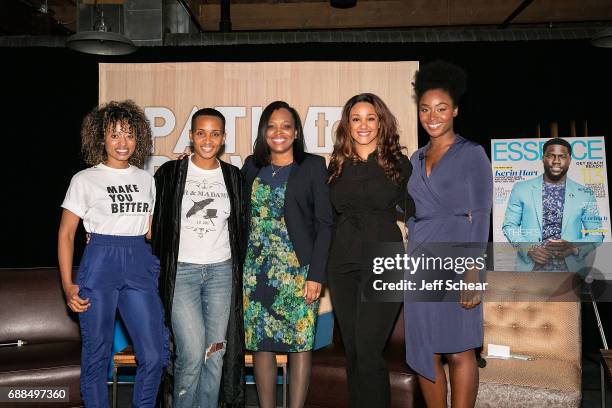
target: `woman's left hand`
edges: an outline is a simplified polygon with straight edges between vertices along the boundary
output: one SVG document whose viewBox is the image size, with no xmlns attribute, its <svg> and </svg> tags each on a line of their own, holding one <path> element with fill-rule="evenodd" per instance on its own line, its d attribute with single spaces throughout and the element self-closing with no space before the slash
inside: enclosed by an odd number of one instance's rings
<svg viewBox="0 0 612 408">
<path fill-rule="evenodd" d="M 304 291 L 304 299 L 308 305 L 317 300 L 320 296 L 322 287 L 321 283 L 313 281 L 306 281 Z"/>
<path fill-rule="evenodd" d="M 482 301 L 482 294 L 480 290 L 462 290 L 460 294 L 460 302 L 461 306 L 465 309 L 471 309 L 479 305 Z M 480 283 L 479 270 L 477 269 L 469 269 L 464 276 L 464 282 L 469 283 Z"/>
<path fill-rule="evenodd" d="M 460 303 L 463 309 L 471 309 L 479 305 L 482 301 L 482 295 L 480 291 L 475 291 L 466 290 L 461 292 L 460 297 Z"/>
</svg>

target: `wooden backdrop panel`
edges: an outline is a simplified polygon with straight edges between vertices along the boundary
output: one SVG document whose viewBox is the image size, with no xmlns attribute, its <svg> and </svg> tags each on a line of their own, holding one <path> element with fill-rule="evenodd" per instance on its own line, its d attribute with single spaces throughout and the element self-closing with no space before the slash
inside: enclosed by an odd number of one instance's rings
<svg viewBox="0 0 612 408">
<path fill-rule="evenodd" d="M 263 62 L 251 63 L 199 62 L 195 63 L 122 64 L 99 64 L 99 98 L 101 103 L 111 100 L 132 99 L 144 108 L 154 128 L 155 154 L 148 167 L 151 171 L 185 147 L 192 112 L 202 107 L 217 107 L 226 115 L 228 135 L 223 159 L 240 166 L 245 157 L 250 154 L 261 110 L 271 101 L 284 100 L 297 109 L 304 124 L 308 150 L 328 157 L 332 150 L 333 134 L 343 105 L 348 98 L 360 92 L 375 92 L 386 102 L 399 121 L 401 142 L 411 154 L 417 147 L 417 114 L 411 83 L 419 62 Z"/>
</svg>

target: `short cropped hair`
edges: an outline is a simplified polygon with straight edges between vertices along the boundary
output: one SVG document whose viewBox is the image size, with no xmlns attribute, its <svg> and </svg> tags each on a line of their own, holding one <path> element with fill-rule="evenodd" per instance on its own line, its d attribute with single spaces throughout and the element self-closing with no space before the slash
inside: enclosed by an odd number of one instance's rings
<svg viewBox="0 0 612 408">
<path fill-rule="evenodd" d="M 547 148 L 553 145 L 558 145 L 565 146 L 568 150 L 570 157 L 572 153 L 572 149 L 571 144 L 564 139 L 562 138 L 553 138 L 548 140 L 548 141 L 544 143 L 542 151 L 544 155 L 546 152 Z"/>
<path fill-rule="evenodd" d="M 191 128 L 192 132 L 195 129 L 196 119 L 201 116 L 211 116 L 216 117 L 220 119 L 222 123 L 222 131 L 225 132 L 225 127 L 226 121 L 224 115 L 219 111 L 215 109 L 211 108 L 205 108 L 197 110 L 192 116 L 191 123 Z"/>
</svg>

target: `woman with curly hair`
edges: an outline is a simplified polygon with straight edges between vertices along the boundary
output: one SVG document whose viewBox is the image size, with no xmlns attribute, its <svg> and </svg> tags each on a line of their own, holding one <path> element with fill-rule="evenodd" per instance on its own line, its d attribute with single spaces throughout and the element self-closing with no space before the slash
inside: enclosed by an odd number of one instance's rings
<svg viewBox="0 0 612 408">
<path fill-rule="evenodd" d="M 454 257 L 467 255 L 475 258 L 480 256 L 488 239 L 493 188 L 491 165 L 482 146 L 466 139 L 455 133 L 453 124 L 459 110 L 458 105 L 466 87 L 466 74 L 457 66 L 439 60 L 423 66 L 416 75 L 414 84 L 420 123 L 429 136 L 429 143 L 415 152 L 411 158 L 414 171 L 408 183 L 408 191 L 416 200 L 416 215 L 408 223 L 410 237 L 408 255 L 427 253 L 433 243 L 438 257 L 442 249 Z M 447 407 L 447 381 L 442 362 L 443 357 L 448 361 L 451 392 L 451 404 L 453 408 L 474 407 L 478 388 L 478 370 L 475 352 L 483 343 L 483 317 L 479 299 L 464 292 L 450 301 L 427 302 L 415 301 L 409 292 L 405 292 L 406 359 L 410 367 L 419 374 L 419 382 L 428 407 Z M 457 278 L 478 281 L 479 270 L 473 267 Z M 439 274 L 437 270 L 420 270 L 422 276 Z M 471 248 L 456 252 L 467 245 Z"/>
<path fill-rule="evenodd" d="M 304 152 L 304 136 L 300 119 L 296 110 L 283 101 L 276 101 L 268 105 L 262 112 L 253 154 L 246 159 L 242 169 L 245 181 L 245 193 L 249 231 L 243 278 L 245 348 L 253 352 L 254 370 L 260 408 L 276 408 L 276 352 L 289 353 L 289 407 L 299 408 L 304 405 L 310 379 L 311 359 L 321 286 L 325 281 L 325 270 L 331 233 L 332 215 L 325 162 L 322 157 Z"/>
<path fill-rule="evenodd" d="M 402 234 L 397 224 L 397 206 L 401 206 L 407 217 L 413 214 L 413 200 L 407 195 L 405 186 L 412 170 L 410 162 L 403 153 L 399 141 L 397 121 L 385 103 L 376 95 L 368 93 L 353 96 L 344 106 L 329 167 L 329 180 L 334 216 L 333 234 L 328 266 L 328 276 L 334 311 L 339 324 L 347 360 L 347 374 L 351 407 L 389 407 L 390 395 L 389 376 L 382 353 L 401 306 L 401 302 L 362 302 L 361 297 L 368 274 L 362 268 L 360 255 L 365 242 L 402 242 Z"/>
<path fill-rule="evenodd" d="M 119 311 L 132 340 L 138 364 L 134 388 L 133 407 L 154 407 L 162 371 L 168 358 L 167 333 L 163 319 L 163 310 L 157 289 L 159 262 L 144 239 L 150 234 L 150 222 L 155 196 L 155 185 L 152 177 L 140 168 L 151 151 L 151 129 L 142 109 L 131 101 L 109 103 L 93 109 L 86 117 L 81 130 L 82 152 L 86 163 L 91 166 L 73 176 L 62 205 L 63 211 L 58 234 L 58 256 L 63 288 L 70 310 L 79 313 L 82 347 L 80 388 L 85 407 L 108 407 L 108 388 L 106 379 L 113 338 L 115 315 Z M 72 268 L 75 232 L 81 219 L 90 238 L 82 258 L 76 282 L 72 281 Z"/>
</svg>

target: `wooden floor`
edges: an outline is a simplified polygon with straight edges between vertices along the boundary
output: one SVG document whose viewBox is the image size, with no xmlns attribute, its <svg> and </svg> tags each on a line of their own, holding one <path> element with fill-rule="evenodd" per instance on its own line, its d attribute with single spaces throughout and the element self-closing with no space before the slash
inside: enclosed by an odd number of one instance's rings
<svg viewBox="0 0 612 408">
<path fill-rule="evenodd" d="M 598 355 L 593 353 L 583 353 L 583 376 L 582 380 L 583 394 L 583 401 L 582 408 L 601 408 L 600 401 L 600 379 L 599 375 L 600 371 L 598 361 Z M 131 404 L 132 386 L 128 384 L 124 385 L 119 385 L 118 398 L 118 408 L 131 408 Z M 256 390 L 254 385 L 247 385 L 247 408 L 258 408 Z M 607 389 L 607 399 L 608 407 L 612 407 L 612 384 Z M 277 405 L 280 406 L 282 395 L 282 388 L 278 385 L 277 392 Z"/>
</svg>

